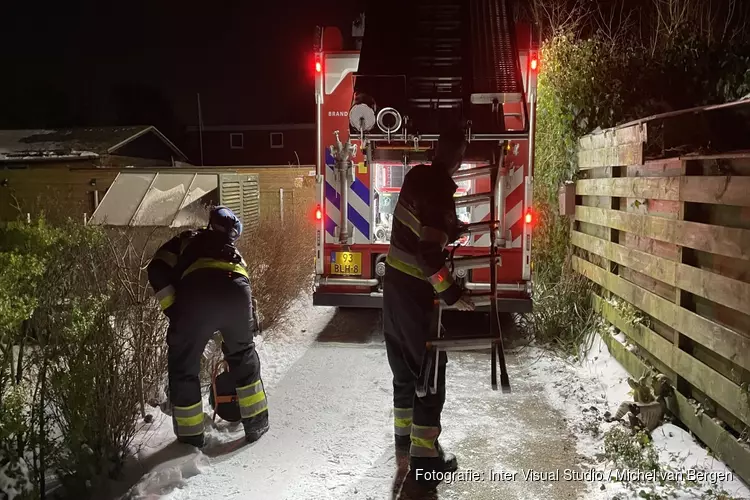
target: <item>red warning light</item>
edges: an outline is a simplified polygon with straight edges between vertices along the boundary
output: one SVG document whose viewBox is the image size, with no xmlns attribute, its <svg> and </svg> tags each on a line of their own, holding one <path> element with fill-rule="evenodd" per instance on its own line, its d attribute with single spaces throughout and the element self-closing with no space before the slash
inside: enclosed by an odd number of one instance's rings
<svg viewBox="0 0 750 500">
<path fill-rule="evenodd" d="M 538 67 L 538 59 L 535 57 L 531 59 L 531 61 L 530 65 L 532 70 L 536 71 Z"/>
<path fill-rule="evenodd" d="M 530 210 L 525 214 L 525 223 L 527 224 L 531 224 L 532 222 L 532 214 Z"/>
<path fill-rule="evenodd" d="M 315 217 L 318 221 L 322 220 L 322 211 L 320 207 L 321 206 L 318 206 L 315 213 Z"/>
<path fill-rule="evenodd" d="M 316 60 L 315 65 L 315 69 L 317 73 L 320 73 L 322 70 L 322 65 L 320 61 L 321 60 Z"/>
</svg>

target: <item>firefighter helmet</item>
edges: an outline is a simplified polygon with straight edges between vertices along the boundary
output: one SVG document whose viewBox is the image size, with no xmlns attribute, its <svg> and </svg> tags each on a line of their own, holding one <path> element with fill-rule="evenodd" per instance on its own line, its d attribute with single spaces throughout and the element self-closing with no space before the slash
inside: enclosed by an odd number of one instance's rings
<svg viewBox="0 0 750 500">
<path fill-rule="evenodd" d="M 209 218 L 209 229 L 226 233 L 231 241 L 234 242 L 238 240 L 242 232 L 243 226 L 239 218 L 228 208 L 224 206 L 216 206 L 211 212 Z"/>
</svg>

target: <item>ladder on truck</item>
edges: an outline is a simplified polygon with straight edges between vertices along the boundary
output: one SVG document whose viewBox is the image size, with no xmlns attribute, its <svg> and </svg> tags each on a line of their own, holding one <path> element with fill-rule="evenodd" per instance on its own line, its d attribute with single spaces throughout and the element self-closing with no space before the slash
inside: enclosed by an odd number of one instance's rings
<svg viewBox="0 0 750 500">
<path fill-rule="evenodd" d="M 468 107 L 472 117 L 482 118 L 482 130 L 490 129 L 498 136 L 509 136 L 505 123 L 504 103 L 521 102 L 524 130 L 511 132 L 514 137 L 528 140 L 533 126 L 533 109 L 528 113 L 515 44 L 512 16 L 505 0 L 470 0 L 471 33 L 466 37 L 458 20 L 464 2 L 460 0 L 415 0 L 419 18 L 415 29 L 418 42 L 412 46 L 412 63 L 408 80 L 410 91 L 409 104 L 413 111 L 422 107 L 427 112 L 439 112 L 450 115 L 456 108 L 465 115 Z M 461 181 L 490 176 L 491 192 L 473 194 L 457 199 L 457 207 L 490 203 L 490 220 L 468 224 L 463 232 L 472 238 L 476 235 L 489 233 L 490 245 L 488 255 L 452 258 L 453 272 L 489 267 L 489 292 L 470 294 L 477 307 L 489 305 L 490 313 L 488 334 L 484 336 L 464 337 L 446 337 L 442 323 L 444 311 L 456 308 L 439 301 L 435 338 L 428 341 L 417 392 L 420 396 L 436 392 L 440 352 L 491 348 L 491 383 L 493 391 L 498 389 L 497 374 L 499 367 L 501 391 L 508 393 L 511 389 L 505 358 L 498 307 L 498 278 L 497 267 L 503 265 L 498 249 L 510 243 L 505 226 L 505 199 L 508 177 L 504 163 L 509 144 L 507 139 L 498 144 L 490 164 L 457 172 L 453 179 Z M 471 54 L 471 63 L 465 60 L 467 54 Z M 468 139 L 472 139 L 470 121 Z M 470 81 L 466 81 L 466 74 L 471 74 Z M 432 381 L 427 379 L 433 371 Z"/>
</svg>

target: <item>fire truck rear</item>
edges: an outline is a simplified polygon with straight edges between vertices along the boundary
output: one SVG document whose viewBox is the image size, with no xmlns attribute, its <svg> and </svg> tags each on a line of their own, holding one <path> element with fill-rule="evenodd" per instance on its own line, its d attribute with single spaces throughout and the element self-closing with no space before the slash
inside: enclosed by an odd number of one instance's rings
<svg viewBox="0 0 750 500">
<path fill-rule="evenodd" d="M 364 16 L 354 25 L 353 36 L 362 38 L 360 50 L 342 51 L 342 36 L 336 28 L 320 29 L 316 53 L 317 172 L 318 190 L 314 305 L 350 307 L 382 307 L 382 284 L 394 210 L 404 176 L 414 164 L 430 163 L 442 123 L 458 120 L 465 122 L 469 144 L 464 164 L 454 178 L 459 187 L 456 200 L 458 215 L 470 230 L 448 248 L 457 257 L 487 255 L 492 231 L 500 261 L 497 267 L 497 306 L 499 312 L 527 312 L 531 310 L 531 240 L 534 217 L 532 206 L 537 55 L 538 46 L 530 26 L 514 23 L 506 0 L 417 0 L 407 4 L 390 1 L 379 2 L 366 13 L 368 26 L 364 31 Z M 490 265 L 455 272 L 455 277 L 467 290 L 490 291 Z M 497 193 L 497 217 L 491 218 L 488 193 Z M 496 177 L 497 186 L 491 186 L 492 170 L 501 172 Z M 496 219 L 497 227 L 481 222 Z"/>
</svg>

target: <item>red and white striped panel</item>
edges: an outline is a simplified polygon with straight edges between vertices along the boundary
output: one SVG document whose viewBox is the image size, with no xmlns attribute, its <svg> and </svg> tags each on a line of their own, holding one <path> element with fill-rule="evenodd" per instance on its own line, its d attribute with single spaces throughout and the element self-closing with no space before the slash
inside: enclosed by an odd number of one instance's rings
<svg viewBox="0 0 750 500">
<path fill-rule="evenodd" d="M 523 232 L 524 197 L 524 184 L 525 170 L 524 165 L 515 166 L 511 164 L 506 183 L 506 230 L 510 228 L 513 248 L 522 248 Z M 473 207 L 471 214 L 471 222 L 477 222 L 490 220 L 489 203 Z M 473 246 L 490 246 L 489 234 L 474 236 Z M 489 180 L 476 180 L 474 192 L 489 192 Z"/>
</svg>

